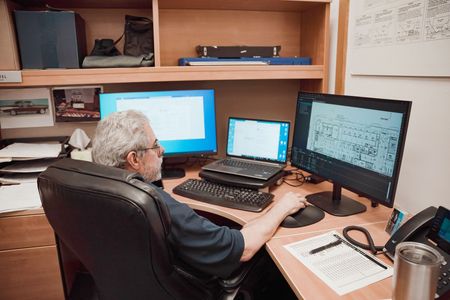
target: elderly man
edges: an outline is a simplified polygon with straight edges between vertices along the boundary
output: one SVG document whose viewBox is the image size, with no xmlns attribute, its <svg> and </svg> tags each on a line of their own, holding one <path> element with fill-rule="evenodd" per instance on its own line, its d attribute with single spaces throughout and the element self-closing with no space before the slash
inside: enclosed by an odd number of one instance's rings
<svg viewBox="0 0 450 300">
<path fill-rule="evenodd" d="M 241 230 L 231 229 L 225 226 L 218 226 L 199 215 L 186 205 L 179 202 L 162 190 L 158 190 L 168 208 L 172 222 L 171 230 L 168 239 L 178 258 L 189 266 L 206 273 L 224 278 L 231 274 L 243 262 L 250 260 L 254 255 L 272 236 L 285 217 L 294 213 L 305 206 L 305 200 L 303 196 L 291 192 L 278 199 L 269 211 L 245 225 Z M 130 110 L 113 113 L 99 123 L 96 130 L 92 152 L 94 161 L 99 164 L 121 168 L 131 171 L 140 173 L 149 184 L 160 177 L 162 158 L 164 151 L 163 147 L 159 144 L 146 116 L 138 111 Z"/>
</svg>

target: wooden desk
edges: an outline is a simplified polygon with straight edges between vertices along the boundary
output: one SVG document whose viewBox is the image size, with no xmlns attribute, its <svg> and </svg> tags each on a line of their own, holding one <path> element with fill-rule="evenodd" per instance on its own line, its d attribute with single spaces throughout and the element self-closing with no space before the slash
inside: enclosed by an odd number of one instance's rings
<svg viewBox="0 0 450 300">
<path fill-rule="evenodd" d="M 362 225 L 370 231 L 377 246 L 385 244 L 389 237 L 384 228 L 392 209 L 380 205 L 375 208 L 371 208 L 371 202 L 345 190 L 344 194 L 348 195 L 366 205 L 367 209 L 365 213 L 344 217 L 336 217 L 325 213 L 324 219 L 317 223 L 305 227 L 295 228 L 279 228 L 272 239 L 266 245 L 266 249 L 292 289 L 299 299 L 311 300 L 318 299 L 382 299 L 391 298 L 392 278 L 388 278 L 366 287 L 340 297 L 285 249 L 284 245 L 312 237 L 319 234 L 334 230 L 342 233 L 342 229 L 349 225 Z M 261 214 L 232 209 L 209 204 L 176 195 L 170 192 L 175 186 L 188 178 L 198 178 L 198 170 L 189 170 L 184 179 L 170 180 L 164 181 L 165 190 L 170 193 L 176 199 L 187 204 L 194 209 L 211 213 L 230 219 L 242 225 L 259 216 Z M 295 191 L 306 195 L 312 193 L 331 189 L 331 183 L 326 182 L 316 185 L 307 184 L 296 188 L 283 184 L 270 190 L 275 196 L 275 201 L 285 193 L 289 191 Z M 357 232 L 351 232 L 352 236 L 361 241 L 365 241 L 364 236 Z M 380 255 L 379 258 L 392 265 L 388 259 Z"/>
<path fill-rule="evenodd" d="M 62 285 L 55 243 L 54 234 L 42 209 L 31 210 L 0 214 L 0 299 L 5 299 L 12 300 L 19 299 L 24 300 L 28 299 L 57 300 L 64 298 Z"/>
<path fill-rule="evenodd" d="M 0 214 L 0 299 L 63 299 L 63 294 L 53 233 L 46 219 L 42 209 L 4 214 Z M 373 234 L 377 245 L 383 245 L 389 237 L 384 231 L 384 226 L 392 210 L 382 206 L 375 208 L 370 207 L 370 202 L 351 193 L 345 192 L 367 206 L 367 212 L 353 216 L 343 217 L 336 217 L 326 214 L 325 218 L 316 224 L 299 228 L 279 228 L 272 239 L 266 245 L 267 250 L 297 296 L 304 299 L 334 299 L 341 298 L 284 249 L 284 245 L 332 230 L 339 230 L 348 225 L 363 225 Z M 211 213 L 228 219 L 243 225 L 262 214 L 226 208 L 201 202 L 176 195 L 171 192 L 174 187 L 188 178 L 198 178 L 198 168 L 188 170 L 185 178 L 174 180 L 164 180 L 165 190 L 172 194 L 174 198 L 187 204 L 194 209 Z M 379 299 L 390 298 L 391 288 L 390 278 L 344 296 L 342 299 Z M 271 192 L 275 194 L 275 201 L 288 190 L 306 194 L 332 189 L 328 182 L 317 185 L 306 184 L 298 188 L 294 188 L 285 184 L 273 188 Z"/>
</svg>

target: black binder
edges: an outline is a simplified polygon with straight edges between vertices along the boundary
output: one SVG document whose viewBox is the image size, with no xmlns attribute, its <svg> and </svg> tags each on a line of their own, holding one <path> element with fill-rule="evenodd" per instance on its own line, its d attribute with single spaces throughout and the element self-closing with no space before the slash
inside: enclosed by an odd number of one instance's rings
<svg viewBox="0 0 450 300">
<path fill-rule="evenodd" d="M 198 45 L 197 48 L 197 52 L 200 58 L 201 57 L 231 58 L 251 57 L 253 58 L 268 57 L 266 58 L 275 57 L 279 57 L 279 53 L 281 49 L 281 46 L 208 46 Z"/>
</svg>

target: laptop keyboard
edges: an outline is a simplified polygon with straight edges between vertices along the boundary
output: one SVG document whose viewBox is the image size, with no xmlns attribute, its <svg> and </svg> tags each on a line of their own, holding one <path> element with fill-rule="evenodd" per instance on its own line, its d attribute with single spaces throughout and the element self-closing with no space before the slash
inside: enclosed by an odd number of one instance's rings
<svg viewBox="0 0 450 300">
<path fill-rule="evenodd" d="M 278 167 L 265 165 L 254 163 L 248 162 L 232 159 L 225 159 L 218 163 L 219 164 L 230 167 L 234 167 L 241 168 L 253 171 L 260 173 L 275 173 L 279 171 L 281 169 Z"/>
<path fill-rule="evenodd" d="M 237 209 L 255 212 L 260 212 L 271 203 L 274 196 L 272 194 L 244 188 L 229 186 L 197 179 L 189 179 L 174 188 L 173 193 L 186 197 L 200 201 L 221 206 Z"/>
</svg>

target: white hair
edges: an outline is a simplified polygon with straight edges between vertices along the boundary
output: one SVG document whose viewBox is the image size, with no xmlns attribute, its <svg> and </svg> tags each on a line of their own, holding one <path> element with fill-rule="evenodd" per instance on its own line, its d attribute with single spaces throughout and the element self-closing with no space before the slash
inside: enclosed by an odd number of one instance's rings
<svg viewBox="0 0 450 300">
<path fill-rule="evenodd" d="M 141 157 L 144 155 L 144 151 L 137 151 L 137 150 L 149 147 L 149 143 L 148 136 L 145 130 L 145 126 L 149 126 L 149 122 L 146 116 L 141 112 L 134 110 L 129 110 L 125 111 L 117 112 L 111 114 L 106 118 L 100 121 L 97 126 L 92 144 L 92 155 L 94 162 L 108 166 L 123 168 L 125 167 L 126 159 L 127 154 L 131 151 L 136 151 L 138 156 Z"/>
</svg>

